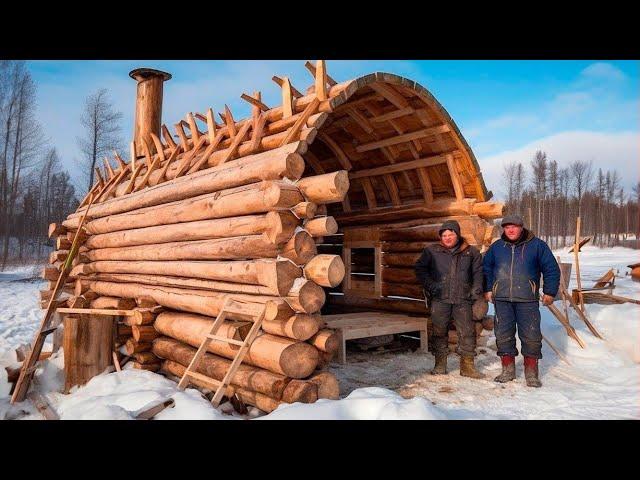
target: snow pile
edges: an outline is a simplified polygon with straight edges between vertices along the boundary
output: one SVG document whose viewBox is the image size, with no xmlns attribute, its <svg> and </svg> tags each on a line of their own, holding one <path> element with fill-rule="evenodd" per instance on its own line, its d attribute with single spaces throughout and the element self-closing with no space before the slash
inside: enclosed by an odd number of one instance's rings
<svg viewBox="0 0 640 480">
<path fill-rule="evenodd" d="M 459 376 L 457 355 L 449 355 L 449 375 L 435 377 L 428 374 L 434 363 L 431 353 L 386 353 L 375 355 L 368 353 L 349 352 L 347 365 L 332 365 L 331 370 L 339 379 L 343 398 L 335 401 L 322 400 L 310 405 L 297 403 L 281 406 L 269 415 L 261 415 L 262 420 L 278 419 L 549 419 L 640 419 L 640 306 L 635 304 L 605 305 L 588 304 L 586 308 L 588 317 L 606 340 L 596 339 L 575 313 L 569 309 L 570 322 L 586 345 L 585 350 L 567 336 L 565 329 L 546 308 L 541 308 L 543 334 L 561 353 L 562 359 L 544 342 L 540 371 L 543 387 L 537 390 L 524 385 L 522 357 L 516 358 L 517 380 L 506 384 L 497 384 L 491 380 L 500 372 L 500 362 L 495 353 L 495 336 L 485 330 L 486 345 L 478 348 L 477 366 L 488 377 L 484 380 L 473 380 Z M 43 393 L 62 419 L 131 419 L 149 404 L 170 398 L 174 399 L 176 407 L 164 409 L 155 419 L 238 419 L 243 417 L 230 411 L 228 403 L 216 411 L 197 390 L 178 391 L 176 384 L 160 375 L 127 367 L 120 373 L 104 373 L 67 395 L 60 394 L 64 384 L 62 351 L 47 360 L 36 373 L 34 388 Z M 0 276 L 0 366 L 17 365 L 13 349 L 21 343 L 30 342 L 41 318 L 37 298 L 41 283 L 15 281 L 28 275 L 26 271 Z M 610 268 L 618 269 L 622 277 L 628 271 L 626 265 L 640 261 L 640 251 L 619 247 L 608 249 L 585 247 L 580 256 L 583 285 L 589 286 Z M 5 369 L 0 367 L 0 418 L 43 418 L 28 401 L 10 408 Z M 629 276 L 616 279 L 615 294 L 640 299 L 640 282 L 633 282 Z M 563 262 L 570 262 L 574 257 L 565 250 L 556 252 Z M 259 416 L 257 409 L 251 408 L 245 419 Z M 570 288 L 574 287 L 575 275 L 573 271 Z"/>
</svg>

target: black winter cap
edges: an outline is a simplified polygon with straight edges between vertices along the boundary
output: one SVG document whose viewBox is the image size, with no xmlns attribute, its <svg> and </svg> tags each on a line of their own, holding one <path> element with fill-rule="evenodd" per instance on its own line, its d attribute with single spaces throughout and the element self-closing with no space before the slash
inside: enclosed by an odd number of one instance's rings
<svg viewBox="0 0 640 480">
<path fill-rule="evenodd" d="M 501 223 L 502 228 L 506 225 L 510 224 L 519 226 L 523 226 L 524 224 L 523 218 L 519 215 L 515 214 L 511 214 L 504 217 Z"/>
<path fill-rule="evenodd" d="M 460 226 L 458 222 L 454 220 L 450 220 L 444 222 L 438 232 L 439 236 L 441 236 L 443 231 L 448 230 L 454 231 L 457 235 L 459 238 L 461 234 L 460 231 Z"/>
</svg>

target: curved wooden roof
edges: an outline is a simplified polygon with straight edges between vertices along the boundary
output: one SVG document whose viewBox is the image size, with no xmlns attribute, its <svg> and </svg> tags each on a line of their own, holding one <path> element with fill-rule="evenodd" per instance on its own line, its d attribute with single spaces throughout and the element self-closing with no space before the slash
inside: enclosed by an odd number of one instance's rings
<svg viewBox="0 0 640 480">
<path fill-rule="evenodd" d="M 351 186 L 343 204 L 329 204 L 329 212 L 347 223 L 362 213 L 370 213 L 379 221 L 444 215 L 453 211 L 468 214 L 482 207 L 485 216 L 495 216 L 500 208 L 487 202 L 491 196 L 485 186 L 477 160 L 452 118 L 428 90 L 414 81 L 393 74 L 380 72 L 339 83 L 326 74 L 325 62 L 319 61 L 316 65 L 304 64 L 314 77 L 314 83 L 304 94 L 295 89 L 287 78 L 272 77 L 282 90 L 282 104 L 271 108 L 262 102 L 259 92 L 241 97 L 252 105 L 251 117 L 237 120 L 227 106 L 218 114 L 222 122 L 216 121 L 212 108 L 203 113 L 191 113 L 174 125 L 175 135 L 163 124 L 161 134 L 141 139 L 142 151 L 137 151 L 133 141 L 131 157 L 145 162 L 125 162 L 115 154 L 119 167 L 114 171 L 105 157 L 105 181 L 101 175 L 90 192 L 102 191 L 95 203 L 137 192 L 148 187 L 211 167 L 220 168 L 243 157 L 262 154 L 279 155 L 295 150 L 304 157 L 306 165 L 304 176 L 348 170 Z M 89 200 L 89 193 L 81 203 L 82 208 Z"/>
</svg>

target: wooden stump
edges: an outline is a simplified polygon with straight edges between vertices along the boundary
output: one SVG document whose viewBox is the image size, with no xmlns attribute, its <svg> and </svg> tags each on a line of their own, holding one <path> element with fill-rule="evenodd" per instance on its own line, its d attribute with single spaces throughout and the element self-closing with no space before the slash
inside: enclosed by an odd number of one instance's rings
<svg viewBox="0 0 640 480">
<path fill-rule="evenodd" d="M 63 345 L 64 351 L 65 393 L 68 393 L 71 388 L 76 385 L 84 385 L 93 377 L 101 373 L 112 364 L 112 353 L 114 346 L 114 319 L 110 316 L 79 315 L 81 316 L 68 316 L 64 318 L 64 328 Z"/>
</svg>

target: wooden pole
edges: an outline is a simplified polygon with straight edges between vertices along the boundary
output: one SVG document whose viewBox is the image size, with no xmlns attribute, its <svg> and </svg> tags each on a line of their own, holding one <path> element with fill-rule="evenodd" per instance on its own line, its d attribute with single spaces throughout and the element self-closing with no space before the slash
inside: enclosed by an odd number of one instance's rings
<svg viewBox="0 0 640 480">
<path fill-rule="evenodd" d="M 576 275 L 577 287 L 580 301 L 579 306 L 582 311 L 584 311 L 584 302 L 582 292 L 581 279 L 579 261 L 579 253 L 580 233 L 581 219 L 578 215 L 576 222 L 576 231 L 573 251 L 576 268 Z"/>
</svg>

